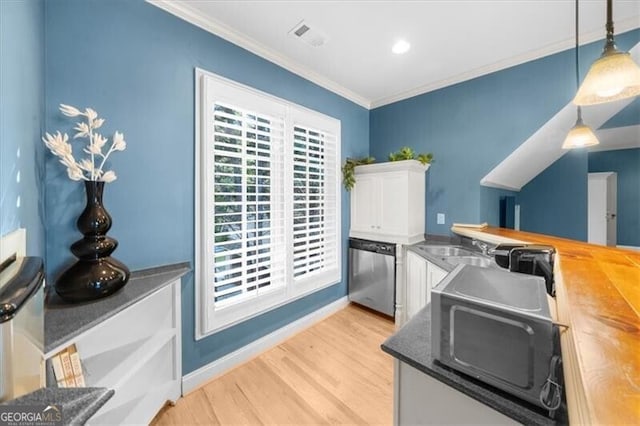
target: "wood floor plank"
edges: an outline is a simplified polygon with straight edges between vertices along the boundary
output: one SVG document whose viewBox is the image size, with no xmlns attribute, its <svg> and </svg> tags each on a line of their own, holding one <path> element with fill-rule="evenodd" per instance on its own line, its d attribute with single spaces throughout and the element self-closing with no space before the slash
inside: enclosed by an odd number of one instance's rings
<svg viewBox="0 0 640 426">
<path fill-rule="evenodd" d="M 356 410 L 369 424 L 380 423 L 387 413 L 391 416 L 391 409 L 387 410 L 391 405 L 391 373 L 388 380 L 380 383 L 373 369 L 366 368 L 361 361 L 324 342 L 320 341 L 308 346 L 298 341 L 291 341 L 286 343 L 286 348 L 297 356 L 292 360 L 299 363 L 300 367 L 310 372 L 320 371 L 324 374 L 318 376 L 319 381 L 325 385 L 333 394 L 351 408 Z M 386 371 L 391 371 L 392 365 L 390 360 Z M 325 380 L 328 374 L 331 380 Z"/>
<path fill-rule="evenodd" d="M 380 424 L 388 425 L 392 423 L 392 358 L 381 351 L 380 344 L 394 332 L 393 321 L 354 305 L 350 305 L 344 309 L 284 342 L 180 399 L 175 406 L 164 408 L 153 421 L 152 425 L 200 424 L 223 425 L 260 425 Z"/>
<path fill-rule="evenodd" d="M 328 387 L 324 386 L 321 382 L 313 373 L 302 368 L 293 360 L 291 355 L 279 347 L 277 351 L 270 351 L 263 357 L 273 370 L 306 401 L 313 401 L 313 407 L 323 418 L 328 424 L 366 424 L 366 421 L 340 399 L 336 397 Z"/>
<path fill-rule="evenodd" d="M 258 414 L 244 393 L 232 377 L 223 376 L 218 380 L 213 381 L 209 383 L 201 389 L 206 395 L 208 404 L 213 410 L 222 425 L 241 424 L 263 424 Z M 184 400 L 191 398 L 190 393 Z M 177 403 L 175 408 L 179 408 Z"/>
</svg>

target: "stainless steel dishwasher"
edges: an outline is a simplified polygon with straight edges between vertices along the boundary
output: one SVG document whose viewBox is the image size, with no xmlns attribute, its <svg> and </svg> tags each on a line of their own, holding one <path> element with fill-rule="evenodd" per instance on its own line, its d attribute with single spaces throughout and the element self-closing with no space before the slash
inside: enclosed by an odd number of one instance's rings
<svg viewBox="0 0 640 426">
<path fill-rule="evenodd" d="M 394 316 L 395 307 L 395 244 L 349 238 L 349 278 L 348 282 L 349 300 L 390 316 Z"/>
</svg>

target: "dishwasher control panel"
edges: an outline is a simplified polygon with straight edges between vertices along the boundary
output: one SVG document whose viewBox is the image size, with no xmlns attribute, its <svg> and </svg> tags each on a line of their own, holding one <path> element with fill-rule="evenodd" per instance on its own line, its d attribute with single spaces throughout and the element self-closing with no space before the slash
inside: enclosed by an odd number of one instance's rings
<svg viewBox="0 0 640 426">
<path fill-rule="evenodd" d="M 349 248 L 387 255 L 391 256 L 395 256 L 396 245 L 392 243 L 379 242 L 349 238 Z"/>
</svg>

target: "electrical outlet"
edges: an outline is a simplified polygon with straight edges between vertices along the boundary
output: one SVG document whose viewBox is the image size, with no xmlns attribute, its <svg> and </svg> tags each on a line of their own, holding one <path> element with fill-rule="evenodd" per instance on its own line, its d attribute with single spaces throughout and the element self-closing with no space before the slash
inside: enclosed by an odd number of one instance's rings
<svg viewBox="0 0 640 426">
<path fill-rule="evenodd" d="M 437 216 L 437 224 L 445 224 L 445 214 L 443 213 L 438 213 Z"/>
</svg>

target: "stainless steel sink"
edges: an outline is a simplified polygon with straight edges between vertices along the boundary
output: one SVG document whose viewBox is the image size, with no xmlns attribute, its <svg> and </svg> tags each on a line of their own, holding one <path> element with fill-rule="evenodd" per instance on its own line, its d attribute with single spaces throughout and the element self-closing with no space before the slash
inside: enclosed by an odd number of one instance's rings
<svg viewBox="0 0 640 426">
<path fill-rule="evenodd" d="M 456 266 L 460 264 L 465 264 L 482 267 L 500 268 L 491 257 L 487 257 L 481 254 L 460 246 L 448 245 L 424 244 L 414 246 L 415 248 L 425 253 L 438 258 L 443 262 L 453 266 Z"/>
<path fill-rule="evenodd" d="M 450 256 L 443 258 L 443 261 L 453 265 L 465 264 L 482 267 L 495 267 L 499 266 L 490 258 L 488 258 L 477 256 L 471 256 Z"/>
<path fill-rule="evenodd" d="M 471 256 L 474 254 L 468 250 L 461 247 L 454 246 L 440 245 L 420 245 L 415 247 L 419 248 L 418 249 L 430 254 L 438 256 Z"/>
</svg>

